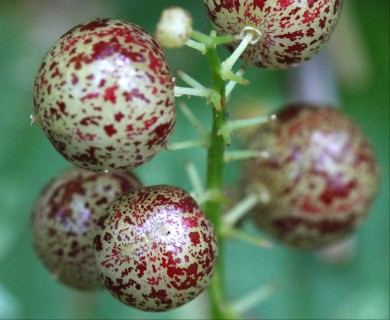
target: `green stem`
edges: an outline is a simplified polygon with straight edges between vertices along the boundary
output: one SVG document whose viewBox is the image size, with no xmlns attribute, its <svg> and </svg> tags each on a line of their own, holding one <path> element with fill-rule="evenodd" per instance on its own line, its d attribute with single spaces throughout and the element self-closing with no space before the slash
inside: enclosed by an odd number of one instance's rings
<svg viewBox="0 0 390 320">
<path fill-rule="evenodd" d="M 206 187 L 207 191 L 217 191 L 218 196 L 209 200 L 204 204 L 203 208 L 206 214 L 214 225 L 219 243 L 219 254 L 218 263 L 211 283 L 208 289 L 210 294 L 212 315 L 214 319 L 238 319 L 238 316 L 229 309 L 226 300 L 223 258 L 224 247 L 222 221 L 222 209 L 223 197 L 221 191 L 223 187 L 224 156 L 225 146 L 225 142 L 224 138 L 220 133 L 221 129 L 226 125 L 226 116 L 225 105 L 226 101 L 225 92 L 225 83 L 221 75 L 221 62 L 215 48 L 209 47 L 207 51 L 207 55 L 211 68 L 213 82 L 211 88 L 220 93 L 221 101 L 219 101 L 220 108 L 213 107 L 213 122 L 207 158 L 207 166 Z"/>
</svg>

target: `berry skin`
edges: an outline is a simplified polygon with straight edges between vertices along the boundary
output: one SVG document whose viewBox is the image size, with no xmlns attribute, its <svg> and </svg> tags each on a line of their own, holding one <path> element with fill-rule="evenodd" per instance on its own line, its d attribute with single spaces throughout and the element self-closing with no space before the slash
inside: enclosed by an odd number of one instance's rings
<svg viewBox="0 0 390 320">
<path fill-rule="evenodd" d="M 269 159 L 248 160 L 244 166 L 245 182 L 250 190 L 261 186 L 269 192 L 270 199 L 268 203 L 259 205 L 253 212 L 253 219 L 259 227 L 284 243 L 297 248 L 310 249 L 322 247 L 335 242 L 352 233 L 360 224 L 367 214 L 378 189 L 378 169 L 373 151 L 361 130 L 345 115 L 333 108 L 300 104 L 291 106 L 278 113 L 276 121 L 260 128 L 253 137 L 250 147 L 257 150 L 266 150 L 269 154 Z"/>
<path fill-rule="evenodd" d="M 123 21 L 111 19 L 97 19 L 77 26 L 65 33 L 51 48 L 43 60 L 35 80 L 34 104 L 37 118 L 47 136 L 57 150 L 69 161 L 79 167 L 95 171 L 127 171 L 146 162 L 155 156 L 166 144 L 172 132 L 176 117 L 173 92 L 174 82 L 168 67 L 164 52 L 154 38 L 139 26 Z"/>
<path fill-rule="evenodd" d="M 32 216 L 32 237 L 35 251 L 46 267 L 59 281 L 71 287 L 82 290 L 92 290 L 104 287 L 97 269 L 93 251 L 93 240 L 98 219 L 103 215 L 108 204 L 121 195 L 141 186 L 140 182 L 134 175 L 127 173 L 102 174 L 77 168 L 73 168 L 64 171 L 47 184 L 36 203 Z"/>
<path fill-rule="evenodd" d="M 271 69 L 286 69 L 305 62 L 311 58 L 326 44 L 337 23 L 340 13 L 342 0 L 211 0 L 204 0 L 207 12 L 212 21 L 217 32 L 221 34 L 239 35 L 245 27 L 252 27 L 258 30 L 262 35 L 257 42 L 249 46 L 242 54 L 242 58 L 246 64 Z M 238 41 L 230 47 L 233 49 L 238 45 Z"/>
<path fill-rule="evenodd" d="M 137 190 L 121 197 L 112 203 L 108 209 L 106 214 L 99 222 L 100 227 L 94 240 L 95 257 L 103 279 L 108 290 L 123 303 L 144 311 L 164 311 L 178 307 L 190 301 L 200 294 L 210 281 L 216 265 L 217 253 L 217 241 L 211 222 L 205 217 L 192 197 L 182 189 L 172 186 L 160 185 Z"/>
</svg>

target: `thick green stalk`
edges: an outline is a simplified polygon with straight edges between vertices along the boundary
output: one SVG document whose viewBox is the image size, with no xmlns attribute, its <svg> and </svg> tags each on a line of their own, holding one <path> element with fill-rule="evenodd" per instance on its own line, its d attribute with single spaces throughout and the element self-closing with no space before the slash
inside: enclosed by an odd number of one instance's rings
<svg viewBox="0 0 390 320">
<path fill-rule="evenodd" d="M 238 319 L 237 315 L 230 311 L 226 301 L 224 271 L 223 259 L 224 245 L 222 226 L 222 204 L 224 200 L 222 194 L 223 183 L 224 161 L 225 141 L 220 131 L 227 122 L 225 106 L 226 101 L 225 92 L 225 83 L 221 76 L 221 62 L 218 56 L 215 48 L 208 48 L 207 55 L 211 68 L 213 82 L 211 87 L 220 94 L 219 108 L 213 105 L 213 124 L 211 134 L 210 145 L 208 149 L 206 186 L 207 190 L 215 193 L 215 197 L 205 203 L 203 208 L 206 214 L 213 224 L 216 232 L 219 243 L 219 253 L 218 264 L 216 268 L 214 276 L 208 289 L 211 301 L 211 310 L 214 319 Z"/>
</svg>

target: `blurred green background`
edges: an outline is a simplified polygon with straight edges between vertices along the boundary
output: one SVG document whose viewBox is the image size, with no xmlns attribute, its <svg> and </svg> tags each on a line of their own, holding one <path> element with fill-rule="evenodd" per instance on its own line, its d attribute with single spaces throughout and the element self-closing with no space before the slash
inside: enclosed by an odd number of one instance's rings
<svg viewBox="0 0 390 320">
<path fill-rule="evenodd" d="M 242 242 L 228 241 L 226 259 L 227 285 L 229 296 L 233 300 L 258 287 L 276 284 L 278 289 L 268 299 L 245 314 L 249 319 L 389 319 L 389 0 L 346 0 L 339 25 L 328 47 L 323 53 L 300 69 L 284 72 L 249 70 L 247 76 L 252 85 L 238 88 L 230 102 L 231 113 L 238 117 L 262 113 L 277 108 L 293 99 L 314 99 L 336 103 L 354 119 L 367 134 L 377 154 L 381 169 L 381 182 L 380 191 L 368 219 L 353 238 L 331 252 L 307 253 L 289 250 L 277 244 L 271 249 L 262 249 Z M 67 288 L 53 280 L 33 253 L 29 226 L 30 212 L 41 189 L 54 175 L 69 166 L 55 151 L 38 126 L 31 127 L 29 117 L 33 112 L 33 84 L 35 75 L 42 58 L 55 40 L 74 25 L 96 17 L 111 17 L 131 21 L 152 32 L 163 8 L 172 5 L 179 5 L 189 10 L 193 16 L 195 28 L 208 33 L 210 26 L 200 1 L 147 0 L 119 1 L 0 0 L 0 318 L 43 319 L 93 318 L 110 319 L 130 319 L 207 318 L 207 296 L 203 295 L 188 305 L 171 312 L 160 314 L 138 312 L 119 303 L 107 293 L 83 294 Z M 175 184 L 190 190 L 190 185 L 184 171 L 176 169 L 189 159 L 193 160 L 200 172 L 204 174 L 204 150 L 193 149 L 187 151 L 163 152 L 155 159 L 136 171 L 147 185 L 162 183 Z M 201 55 L 187 48 L 166 51 L 172 71 L 184 70 L 207 85 L 209 79 L 205 61 Z M 180 141 L 197 136 L 180 113 L 172 141 Z M 209 112 L 201 100 L 181 98 L 209 125 Z M 239 172 L 237 163 L 227 166 L 226 180 L 229 192 L 233 193 Z M 248 221 L 242 227 L 254 235 L 261 235 Z M 243 135 L 235 138 L 236 145 L 240 145 Z"/>
</svg>

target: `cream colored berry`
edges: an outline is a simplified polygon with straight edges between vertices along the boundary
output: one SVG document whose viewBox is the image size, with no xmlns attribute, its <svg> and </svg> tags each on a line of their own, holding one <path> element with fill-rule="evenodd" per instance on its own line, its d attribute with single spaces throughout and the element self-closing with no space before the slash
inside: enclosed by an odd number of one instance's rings
<svg viewBox="0 0 390 320">
<path fill-rule="evenodd" d="M 175 48 L 183 46 L 190 37 L 192 30 L 192 18 L 189 12 L 179 7 L 171 7 L 163 11 L 160 19 L 157 25 L 155 36 L 158 42 L 164 47 L 171 48 Z"/>
</svg>

